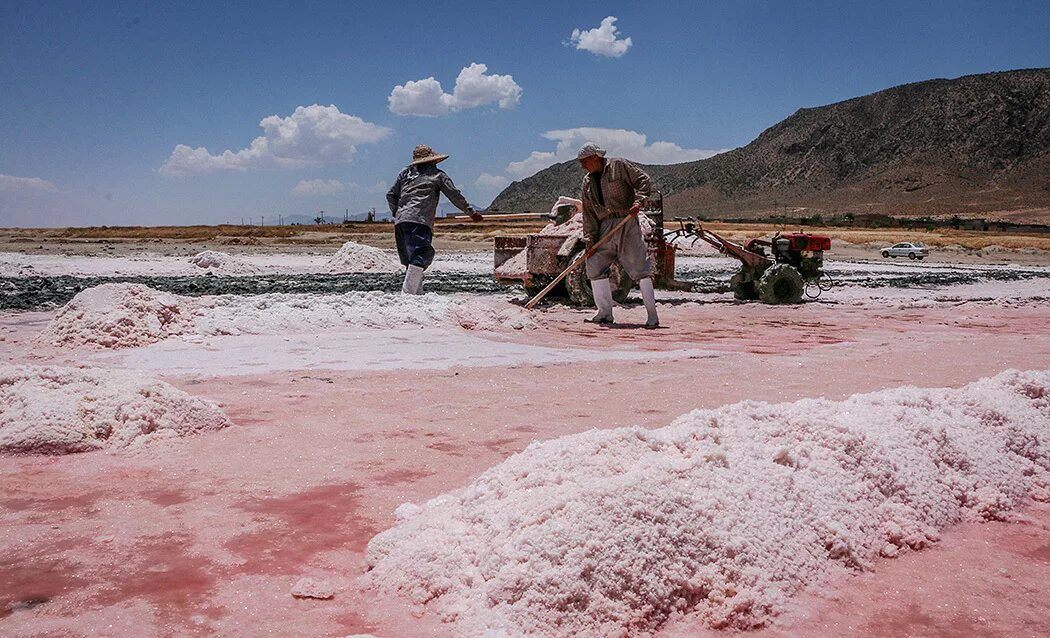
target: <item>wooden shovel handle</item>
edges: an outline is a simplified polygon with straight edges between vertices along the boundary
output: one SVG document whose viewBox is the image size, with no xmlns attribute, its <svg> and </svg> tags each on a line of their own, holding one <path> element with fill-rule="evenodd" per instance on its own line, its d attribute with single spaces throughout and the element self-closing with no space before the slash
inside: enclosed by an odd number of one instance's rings
<svg viewBox="0 0 1050 638">
<path fill-rule="evenodd" d="M 549 284 L 524 305 L 526 309 L 532 309 L 559 283 L 571 272 L 588 258 L 593 255 L 595 251 L 611 237 L 617 233 L 626 223 L 634 217 L 635 213 L 628 213 L 610 232 L 598 239 L 592 247 L 575 260 L 565 269 Z"/>
</svg>

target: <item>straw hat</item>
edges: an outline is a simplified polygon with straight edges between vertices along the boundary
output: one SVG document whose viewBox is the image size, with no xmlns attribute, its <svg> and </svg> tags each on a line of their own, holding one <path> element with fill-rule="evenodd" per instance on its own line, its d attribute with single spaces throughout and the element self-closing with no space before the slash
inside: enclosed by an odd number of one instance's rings
<svg viewBox="0 0 1050 638">
<path fill-rule="evenodd" d="M 448 158 L 450 156 L 438 154 L 429 146 L 421 144 L 416 146 L 413 151 L 411 165 L 426 163 L 437 163 Z"/>
</svg>

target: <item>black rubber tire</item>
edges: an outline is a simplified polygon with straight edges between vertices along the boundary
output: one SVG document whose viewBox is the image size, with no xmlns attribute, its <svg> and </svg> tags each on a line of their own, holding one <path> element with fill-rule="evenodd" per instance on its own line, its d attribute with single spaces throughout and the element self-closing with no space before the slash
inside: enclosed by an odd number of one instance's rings
<svg viewBox="0 0 1050 638">
<path fill-rule="evenodd" d="M 772 265 L 764 272 L 757 285 L 759 296 L 764 303 L 771 304 L 796 304 L 801 302 L 805 288 L 804 280 L 796 268 L 788 264 L 781 263 Z"/>
<path fill-rule="evenodd" d="M 916 254 L 914 253 L 909 253 L 909 259 L 913 259 L 912 260 L 916 259 Z"/>
<path fill-rule="evenodd" d="M 730 282 L 730 287 L 736 300 L 743 301 L 757 299 L 759 295 L 756 289 L 754 281 L 743 281 L 744 277 L 742 273 L 739 272 L 731 277 Z"/>
<path fill-rule="evenodd" d="M 565 287 L 570 301 L 573 305 L 594 307 L 593 296 L 590 283 L 586 275 L 586 265 L 581 265 L 564 278 Z M 614 301 L 621 303 L 625 302 L 634 283 L 618 263 L 614 262 L 610 269 L 610 282 Z M 582 249 L 570 257 L 568 264 L 575 260 L 583 251 Z"/>
<path fill-rule="evenodd" d="M 890 253 L 888 251 L 884 251 L 883 250 L 882 255 L 884 258 L 888 258 L 890 257 Z"/>
</svg>

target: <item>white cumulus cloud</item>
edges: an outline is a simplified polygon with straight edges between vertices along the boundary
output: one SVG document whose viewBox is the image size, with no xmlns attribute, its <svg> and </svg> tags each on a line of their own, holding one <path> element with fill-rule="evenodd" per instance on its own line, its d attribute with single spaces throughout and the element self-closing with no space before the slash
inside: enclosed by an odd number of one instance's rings
<svg viewBox="0 0 1050 638">
<path fill-rule="evenodd" d="M 0 174 L 0 192 L 34 191 L 55 192 L 58 190 L 54 184 L 47 180 L 35 177 L 21 177 L 3 174 Z"/>
<path fill-rule="evenodd" d="M 506 176 L 498 175 L 493 175 L 486 173 L 482 173 L 474 183 L 477 187 L 486 191 L 494 191 L 503 189 L 511 182 Z"/>
<path fill-rule="evenodd" d="M 312 179 L 310 180 L 300 180 L 292 190 L 291 193 L 302 196 L 310 196 L 329 195 L 341 192 L 346 190 L 347 185 L 337 180 Z"/>
<path fill-rule="evenodd" d="M 542 136 L 557 143 L 554 151 L 534 151 L 525 159 L 507 164 L 507 173 L 518 178 L 526 177 L 552 165 L 575 158 L 577 150 L 586 142 L 595 142 L 607 151 L 607 157 L 623 157 L 642 164 L 672 164 L 693 161 L 710 157 L 729 149 L 712 150 L 684 148 L 672 142 L 660 141 L 649 143 L 646 135 L 635 131 L 592 127 L 581 127 L 569 129 L 548 131 Z"/>
<path fill-rule="evenodd" d="M 571 43 L 577 50 L 585 50 L 597 55 L 609 57 L 622 57 L 632 45 L 632 39 L 628 37 L 620 39 L 620 34 L 615 24 L 617 18 L 613 16 L 608 16 L 601 21 L 600 26 L 589 30 L 574 29 L 571 35 Z"/>
<path fill-rule="evenodd" d="M 460 71 L 452 93 L 446 93 L 439 81 L 432 77 L 411 81 L 395 86 L 388 98 L 390 111 L 397 114 L 430 117 L 443 116 L 455 111 L 497 103 L 501 109 L 510 109 L 519 104 L 522 90 L 511 75 L 487 74 L 488 68 L 485 64 L 472 63 Z"/>
<path fill-rule="evenodd" d="M 223 170 L 246 170 L 250 168 L 292 168 L 350 162 L 355 154 L 357 145 L 377 142 L 390 135 L 390 129 L 341 112 L 335 105 L 323 106 L 315 104 L 297 107 L 291 116 L 283 117 L 272 115 L 260 121 L 264 134 L 252 140 L 248 147 L 237 151 L 227 150 L 215 156 L 203 147 L 194 148 L 183 144 L 178 144 L 158 172 L 167 175 L 182 175 Z"/>
</svg>

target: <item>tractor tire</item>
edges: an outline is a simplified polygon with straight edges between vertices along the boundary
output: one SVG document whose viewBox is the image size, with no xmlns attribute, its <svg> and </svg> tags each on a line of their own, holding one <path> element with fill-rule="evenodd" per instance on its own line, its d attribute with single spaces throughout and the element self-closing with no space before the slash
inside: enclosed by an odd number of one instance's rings
<svg viewBox="0 0 1050 638">
<path fill-rule="evenodd" d="M 805 283 L 797 269 L 788 264 L 781 263 L 772 265 L 764 272 L 757 285 L 759 296 L 764 303 L 771 304 L 796 304 L 801 302 L 805 288 Z"/>
<path fill-rule="evenodd" d="M 577 306 L 595 306 L 590 282 L 586 275 L 586 266 L 582 264 L 565 277 L 564 282 L 570 302 Z M 614 262 L 611 267 L 609 279 L 614 301 L 621 304 L 627 300 L 633 282 L 619 264 Z M 570 257 L 569 263 L 575 260 L 583 251 L 582 249 Z"/>
<path fill-rule="evenodd" d="M 745 281 L 742 273 L 739 272 L 730 278 L 730 287 L 736 300 L 744 301 L 757 299 L 759 295 L 753 280 Z"/>
</svg>

